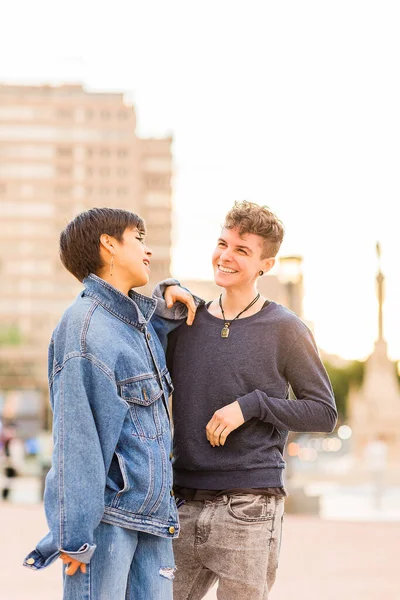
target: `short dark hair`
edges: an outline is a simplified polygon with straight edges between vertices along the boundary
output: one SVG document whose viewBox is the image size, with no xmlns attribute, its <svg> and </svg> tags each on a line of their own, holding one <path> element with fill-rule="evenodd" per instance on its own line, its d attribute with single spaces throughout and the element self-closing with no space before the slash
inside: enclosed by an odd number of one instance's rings
<svg viewBox="0 0 400 600">
<path fill-rule="evenodd" d="M 261 206 L 256 203 L 245 201 L 236 202 L 225 218 L 224 228 L 232 229 L 237 227 L 240 235 L 251 233 L 260 236 L 263 240 L 263 247 L 262 258 L 268 258 L 276 256 L 283 240 L 284 232 L 284 226 L 278 217 L 265 206 Z"/>
<path fill-rule="evenodd" d="M 122 240 L 125 229 L 137 229 L 145 235 L 145 222 L 136 214 L 122 209 L 102 208 L 94 208 L 77 215 L 65 228 L 61 233 L 59 247 L 61 260 L 66 269 L 81 281 L 91 273 L 97 274 L 103 265 L 100 255 L 100 235 L 105 234 L 115 237 L 118 241 Z"/>
</svg>

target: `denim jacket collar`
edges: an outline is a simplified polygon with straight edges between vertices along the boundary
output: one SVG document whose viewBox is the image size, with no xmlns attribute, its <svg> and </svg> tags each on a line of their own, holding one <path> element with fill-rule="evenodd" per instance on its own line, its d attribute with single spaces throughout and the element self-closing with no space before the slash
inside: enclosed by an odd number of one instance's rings
<svg viewBox="0 0 400 600">
<path fill-rule="evenodd" d="M 81 295 L 85 296 L 89 296 L 95 299 L 110 312 L 120 319 L 136 327 L 141 328 L 148 323 L 155 310 L 157 302 L 154 299 L 147 297 L 132 290 L 129 291 L 129 296 L 124 294 L 108 283 L 94 274 L 91 274 L 83 280 L 85 288 Z"/>
</svg>

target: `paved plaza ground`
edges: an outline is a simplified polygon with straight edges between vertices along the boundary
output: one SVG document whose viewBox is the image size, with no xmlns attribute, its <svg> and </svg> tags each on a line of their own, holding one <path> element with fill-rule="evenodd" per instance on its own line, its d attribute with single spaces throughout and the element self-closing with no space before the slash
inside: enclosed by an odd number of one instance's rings
<svg viewBox="0 0 400 600">
<path fill-rule="evenodd" d="M 400 522 L 387 523 L 328 521 L 315 517 L 286 515 L 280 566 L 276 585 L 270 595 L 271 600 L 384 600 L 400 600 L 400 577 L 398 565 Z M 24 555 L 33 548 L 34 544 L 46 531 L 42 505 L 8 505 L 0 502 L 0 596 L 1 600 L 59 600 L 61 596 L 60 575 L 57 564 L 39 573 L 20 567 Z M 214 600 L 216 596 L 214 591 L 207 596 L 207 600 Z"/>
</svg>

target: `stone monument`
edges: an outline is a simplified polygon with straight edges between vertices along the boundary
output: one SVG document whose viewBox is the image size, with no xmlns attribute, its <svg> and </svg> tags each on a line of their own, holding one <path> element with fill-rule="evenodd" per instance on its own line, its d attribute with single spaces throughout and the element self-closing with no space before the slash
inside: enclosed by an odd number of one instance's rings
<svg viewBox="0 0 400 600">
<path fill-rule="evenodd" d="M 386 461 L 388 469 L 398 471 L 400 476 L 400 388 L 394 364 L 389 358 L 387 352 L 387 344 L 384 338 L 383 327 L 384 277 L 381 267 L 381 254 L 379 242 L 377 244 L 378 272 L 376 277 L 377 283 L 378 311 L 378 336 L 372 353 L 365 363 L 364 379 L 361 387 L 350 391 L 349 397 L 350 419 L 349 424 L 352 430 L 352 450 L 356 460 L 365 462 L 369 449 L 378 443 L 386 445 Z"/>
</svg>

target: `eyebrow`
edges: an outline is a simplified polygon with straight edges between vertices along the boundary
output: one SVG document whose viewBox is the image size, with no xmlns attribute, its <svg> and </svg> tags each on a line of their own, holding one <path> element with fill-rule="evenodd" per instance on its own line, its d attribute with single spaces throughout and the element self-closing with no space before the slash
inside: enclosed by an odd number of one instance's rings
<svg viewBox="0 0 400 600">
<path fill-rule="evenodd" d="M 247 246 L 243 245 L 236 245 L 236 248 L 243 249 L 244 249 L 248 251 L 252 254 L 253 253 L 252 249 Z M 227 243 L 225 239 L 221 237 L 218 240 L 219 243 L 221 241 L 226 244 Z"/>
</svg>

